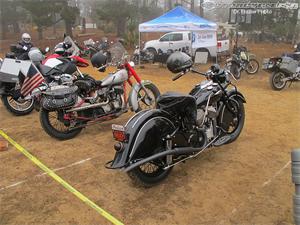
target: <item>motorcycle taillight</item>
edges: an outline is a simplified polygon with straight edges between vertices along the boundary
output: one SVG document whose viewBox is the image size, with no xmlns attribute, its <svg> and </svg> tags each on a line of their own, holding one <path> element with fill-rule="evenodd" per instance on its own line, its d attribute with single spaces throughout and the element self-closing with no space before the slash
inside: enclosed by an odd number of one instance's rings
<svg viewBox="0 0 300 225">
<path fill-rule="evenodd" d="M 123 126 L 114 124 L 112 125 L 113 135 L 114 139 L 120 142 L 126 142 L 127 140 L 127 136 L 125 132 L 125 128 Z"/>
</svg>

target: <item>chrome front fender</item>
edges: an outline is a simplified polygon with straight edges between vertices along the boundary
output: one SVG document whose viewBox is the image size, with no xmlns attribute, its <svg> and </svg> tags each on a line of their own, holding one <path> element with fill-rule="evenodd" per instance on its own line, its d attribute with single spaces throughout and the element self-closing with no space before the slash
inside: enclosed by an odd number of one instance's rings
<svg viewBox="0 0 300 225">
<path fill-rule="evenodd" d="M 128 101 L 130 109 L 134 112 L 139 109 L 138 98 L 138 93 L 142 87 L 153 82 L 149 81 L 150 80 L 144 80 L 140 83 L 138 83 L 134 84 L 129 94 Z"/>
</svg>

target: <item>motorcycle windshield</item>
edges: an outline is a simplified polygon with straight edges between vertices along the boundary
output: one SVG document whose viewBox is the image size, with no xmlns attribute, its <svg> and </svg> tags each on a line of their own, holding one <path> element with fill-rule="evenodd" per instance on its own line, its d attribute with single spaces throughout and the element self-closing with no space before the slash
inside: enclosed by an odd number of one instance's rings
<svg viewBox="0 0 300 225">
<path fill-rule="evenodd" d="M 76 44 L 70 36 L 66 36 L 64 40 L 64 42 L 68 42 L 72 44 L 72 46 L 66 51 L 71 52 L 71 56 L 78 56 L 80 54 L 80 50 Z"/>
<path fill-rule="evenodd" d="M 128 53 L 124 47 L 120 42 L 117 42 L 113 44 L 109 49 L 109 50 L 111 54 L 111 60 L 113 64 L 114 62 L 114 64 L 122 61 L 123 57 L 126 55 L 128 55 Z"/>
</svg>

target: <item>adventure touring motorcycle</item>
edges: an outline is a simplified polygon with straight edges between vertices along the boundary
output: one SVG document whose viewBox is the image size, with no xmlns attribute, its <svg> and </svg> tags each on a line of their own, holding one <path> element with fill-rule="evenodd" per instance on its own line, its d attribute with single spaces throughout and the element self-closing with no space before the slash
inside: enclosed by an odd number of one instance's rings
<svg viewBox="0 0 300 225">
<path fill-rule="evenodd" d="M 266 59 L 264 59 L 263 64 L 263 69 L 271 73 L 269 80 L 271 88 L 276 91 L 280 91 L 280 90 L 284 89 L 287 83 L 290 82 L 290 87 L 293 82 L 295 82 L 300 81 L 300 44 L 299 45 L 298 43 L 299 47 L 295 46 L 294 46 L 296 50 L 294 53 L 286 54 L 280 57 L 273 57 Z"/>
<path fill-rule="evenodd" d="M 63 42 L 69 44 L 62 44 L 61 48 L 60 46 L 54 48 L 54 53 L 45 58 L 44 54 L 36 47 L 31 48 L 27 55 L 29 60 L 20 60 L 16 58 L 5 58 L 0 64 L 0 93 L 1 99 L 6 109 L 15 115 L 20 116 L 28 114 L 34 109 L 36 101 L 31 96 L 33 90 L 41 85 L 42 83 L 51 85 L 69 83 L 73 80 L 83 75 L 81 73 L 76 66 L 85 67 L 89 65 L 87 61 L 78 56 L 78 49 L 71 38 L 68 35 Z M 71 50 L 69 56 L 63 57 L 63 55 L 67 49 Z M 50 49 L 47 47 L 45 51 L 47 53 Z"/>
</svg>

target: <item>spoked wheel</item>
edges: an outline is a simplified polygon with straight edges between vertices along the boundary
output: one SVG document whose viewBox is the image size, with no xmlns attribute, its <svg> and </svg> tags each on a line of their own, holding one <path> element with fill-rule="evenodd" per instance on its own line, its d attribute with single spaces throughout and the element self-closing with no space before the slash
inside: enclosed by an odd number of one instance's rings
<svg viewBox="0 0 300 225">
<path fill-rule="evenodd" d="M 149 63 L 154 63 L 154 60 L 155 56 L 157 53 L 155 49 L 149 48 L 150 49 L 146 49 L 146 53 L 147 57 Z"/>
<path fill-rule="evenodd" d="M 163 169 L 164 165 L 165 159 L 159 159 L 152 162 L 148 162 L 128 172 L 129 177 L 132 179 L 135 184 L 139 186 L 150 187 L 160 182 L 166 178 L 169 174 L 172 168 L 173 167 L 171 167 L 167 169 Z M 156 153 L 159 151 L 155 151 Z"/>
<path fill-rule="evenodd" d="M 285 74 L 279 71 L 280 72 L 273 72 L 270 77 L 270 83 L 273 90 L 279 91 L 283 89 L 286 85 L 286 81 L 284 80 L 285 76 Z"/>
<path fill-rule="evenodd" d="M 241 70 L 238 64 L 234 62 L 231 62 L 226 66 L 228 69 L 236 79 L 240 79 L 241 75 Z"/>
<path fill-rule="evenodd" d="M 142 88 L 140 88 L 137 95 L 138 99 L 137 98 L 138 105 L 138 109 L 135 111 L 137 112 L 141 110 L 155 108 L 156 104 L 156 99 L 159 97 L 160 93 L 158 89 L 155 85 L 151 83 L 148 83 L 144 85 L 146 91 Z"/>
<path fill-rule="evenodd" d="M 40 112 L 40 121 L 43 128 L 46 132 L 50 136 L 60 140 L 65 140 L 73 138 L 81 132 L 82 128 L 71 129 L 71 124 L 70 120 L 67 120 L 64 118 L 65 114 L 63 110 L 55 111 L 48 111 L 44 109 L 43 108 Z"/>
<path fill-rule="evenodd" d="M 254 74 L 258 72 L 259 68 L 259 63 L 258 61 L 254 59 L 250 59 L 248 63 L 246 68 L 246 72 L 249 74 Z"/>
<path fill-rule="evenodd" d="M 20 116 L 26 115 L 30 113 L 31 113 L 34 108 L 34 100 L 32 99 L 25 100 L 20 98 L 17 100 L 16 100 L 11 96 L 7 95 L 3 95 L 5 96 L 2 96 L 2 101 L 5 106 L 7 109 L 8 110 L 15 115 Z"/>
<path fill-rule="evenodd" d="M 221 111 L 219 119 L 219 123 L 224 135 L 230 135 L 230 139 L 225 144 L 230 143 L 237 139 L 240 134 L 242 130 L 244 125 L 245 115 L 244 105 L 242 101 L 240 99 L 230 98 L 228 102 L 228 106 L 224 105 Z"/>
</svg>

